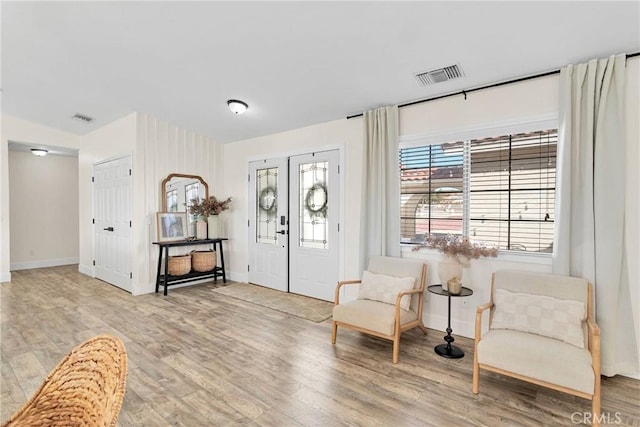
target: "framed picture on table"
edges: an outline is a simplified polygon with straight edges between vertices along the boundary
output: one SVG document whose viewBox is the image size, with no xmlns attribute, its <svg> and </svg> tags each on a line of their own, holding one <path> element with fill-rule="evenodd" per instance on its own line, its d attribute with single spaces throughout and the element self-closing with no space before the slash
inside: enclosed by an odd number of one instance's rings
<svg viewBox="0 0 640 427">
<path fill-rule="evenodd" d="M 168 241 L 173 241 L 186 240 L 188 235 L 187 232 L 187 216 L 186 212 L 157 212 L 156 216 L 157 218 L 157 239 L 159 242 Z"/>
</svg>

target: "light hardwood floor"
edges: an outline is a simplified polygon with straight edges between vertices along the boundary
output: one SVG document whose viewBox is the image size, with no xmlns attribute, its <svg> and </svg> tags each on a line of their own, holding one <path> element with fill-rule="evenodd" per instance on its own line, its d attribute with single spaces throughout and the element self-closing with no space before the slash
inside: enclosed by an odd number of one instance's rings
<svg viewBox="0 0 640 427">
<path fill-rule="evenodd" d="M 129 355 L 129 369 L 125 398 L 118 422 L 122 426 L 344 426 L 571 426 L 590 410 L 590 402 L 508 378 L 482 372 L 480 395 L 471 394 L 472 340 L 457 337 L 456 341 L 467 353 L 463 359 L 449 361 L 434 354 L 433 346 L 442 342 L 443 332 L 432 330 L 426 336 L 416 329 L 402 335 L 399 365 L 391 364 L 392 343 L 340 328 L 336 347 L 330 345 L 331 322 L 314 323 L 210 291 L 216 284 L 205 284 L 170 290 L 167 298 L 159 294 L 134 297 L 120 289 L 78 273 L 77 265 L 12 272 L 13 282 L 0 285 L 1 353 L 0 419 L 4 421 L 29 398 L 56 363 L 78 343 L 103 332 L 121 337 Z M 602 378 L 603 413 L 609 414 L 612 424 L 640 426 L 640 381 L 620 377 Z"/>
</svg>

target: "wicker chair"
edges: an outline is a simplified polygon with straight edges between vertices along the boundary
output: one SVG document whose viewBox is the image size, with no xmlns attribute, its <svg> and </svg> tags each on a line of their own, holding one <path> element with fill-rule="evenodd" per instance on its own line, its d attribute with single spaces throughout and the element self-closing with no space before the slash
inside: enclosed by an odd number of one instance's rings
<svg viewBox="0 0 640 427">
<path fill-rule="evenodd" d="M 117 338 L 105 334 L 90 339 L 75 348 L 56 366 L 30 400 L 5 423 L 3 427 L 16 426 L 115 426 L 124 396 L 127 371 L 127 356 L 123 343 Z"/>
</svg>

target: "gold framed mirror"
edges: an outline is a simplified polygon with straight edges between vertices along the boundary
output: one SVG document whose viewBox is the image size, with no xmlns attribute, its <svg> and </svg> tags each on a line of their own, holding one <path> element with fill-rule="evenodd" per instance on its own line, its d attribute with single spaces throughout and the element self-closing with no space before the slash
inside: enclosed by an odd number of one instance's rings
<svg viewBox="0 0 640 427">
<path fill-rule="evenodd" d="M 162 212 L 187 212 L 190 200 L 195 199 L 204 199 L 209 197 L 208 188 L 208 184 L 200 176 L 184 174 L 172 173 L 161 182 L 161 188 Z"/>
</svg>

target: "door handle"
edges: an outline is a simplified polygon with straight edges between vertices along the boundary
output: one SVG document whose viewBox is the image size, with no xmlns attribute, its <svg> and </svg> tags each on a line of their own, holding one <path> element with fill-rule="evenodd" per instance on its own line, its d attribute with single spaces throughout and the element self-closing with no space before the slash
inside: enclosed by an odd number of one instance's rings
<svg viewBox="0 0 640 427">
<path fill-rule="evenodd" d="M 276 232 L 279 234 L 285 235 L 286 234 L 286 230 L 281 230 Z"/>
<path fill-rule="evenodd" d="M 113 232 L 114 230 L 114 228 L 112 227 L 108 227 L 103 229 L 104 231 L 108 231 Z"/>
</svg>

